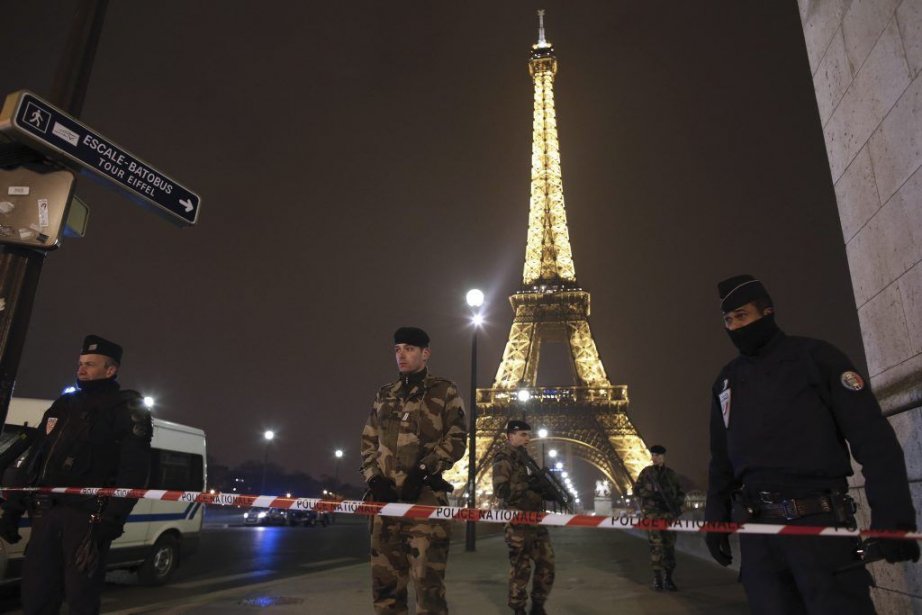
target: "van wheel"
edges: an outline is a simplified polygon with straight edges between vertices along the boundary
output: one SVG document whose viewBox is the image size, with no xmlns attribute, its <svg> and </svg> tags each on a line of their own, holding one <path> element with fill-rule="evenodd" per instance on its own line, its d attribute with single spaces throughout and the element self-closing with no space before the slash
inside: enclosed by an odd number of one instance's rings
<svg viewBox="0 0 922 615">
<path fill-rule="evenodd" d="M 164 584 L 178 567 L 179 561 L 179 542 L 176 537 L 166 534 L 159 538 L 145 561 L 139 569 L 138 573 L 140 583 L 144 585 L 155 586 Z"/>
</svg>

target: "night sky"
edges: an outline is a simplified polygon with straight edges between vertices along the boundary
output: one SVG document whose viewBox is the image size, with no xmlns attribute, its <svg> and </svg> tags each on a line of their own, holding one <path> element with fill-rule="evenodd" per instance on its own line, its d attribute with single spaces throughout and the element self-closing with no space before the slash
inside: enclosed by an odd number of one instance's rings
<svg viewBox="0 0 922 615">
<path fill-rule="evenodd" d="M 704 486 L 710 383 L 735 352 L 721 326 L 715 283 L 743 271 L 760 276 L 775 297 L 779 323 L 786 331 L 830 339 L 864 366 L 855 308 L 796 2 L 517 1 L 489 2 L 284 2 L 111 1 L 81 120 L 203 196 L 199 225 L 180 230 L 94 182 L 81 178 L 76 191 L 92 208 L 87 238 L 67 241 L 45 263 L 15 395 L 52 398 L 71 382 L 82 337 L 95 332 L 125 345 L 121 384 L 157 397 L 156 416 L 205 428 L 211 455 L 226 465 L 262 456 L 261 430 L 272 427 L 280 434 L 270 459 L 316 475 L 333 472 L 333 448 L 346 449 L 340 478 L 357 478 L 359 435 L 378 387 L 396 376 L 391 334 L 398 325 L 420 325 L 433 337 L 431 371 L 456 381 L 469 400 L 470 328 L 464 293 L 475 285 L 487 293 L 487 325 L 479 338 L 479 385 L 488 386 L 495 375 L 513 316 L 506 298 L 520 286 L 528 212 L 532 95 L 526 60 L 537 35 L 536 8 L 547 8 L 547 36 L 560 58 L 556 97 L 569 228 L 578 281 L 592 293 L 591 328 L 611 381 L 630 386 L 630 415 L 646 441 L 668 447 L 668 463 Z M 48 98 L 75 1 L 0 0 L 0 94 L 26 88 Z M 543 384 L 570 383 L 551 368 Z M 585 474 L 575 481 L 585 489 L 598 477 Z"/>
</svg>

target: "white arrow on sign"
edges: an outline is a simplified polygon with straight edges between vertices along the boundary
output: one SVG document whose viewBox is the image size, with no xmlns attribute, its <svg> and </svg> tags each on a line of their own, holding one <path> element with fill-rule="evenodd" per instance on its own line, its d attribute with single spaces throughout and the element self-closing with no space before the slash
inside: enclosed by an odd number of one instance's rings
<svg viewBox="0 0 922 615">
<path fill-rule="evenodd" d="M 192 211 L 194 207 L 191 201 L 187 199 L 181 199 L 180 198 L 179 203 L 184 206 L 185 210 L 187 213 Z"/>
</svg>

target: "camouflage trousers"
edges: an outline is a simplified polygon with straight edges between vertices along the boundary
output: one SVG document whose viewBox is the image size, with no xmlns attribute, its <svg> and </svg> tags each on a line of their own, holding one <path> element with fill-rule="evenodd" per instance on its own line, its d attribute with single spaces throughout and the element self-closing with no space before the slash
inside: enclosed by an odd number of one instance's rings
<svg viewBox="0 0 922 615">
<path fill-rule="evenodd" d="M 371 555 L 373 602 L 375 611 L 378 615 L 402 615 L 408 613 L 407 598 L 408 581 L 412 578 L 416 597 L 416 614 L 421 615 L 440 615 L 448 613 L 444 583 L 444 579 L 449 549 L 449 521 L 414 521 L 376 516 L 372 518 L 371 539 Z"/>
<path fill-rule="evenodd" d="M 532 603 L 541 603 L 545 602 L 551 590 L 555 576 L 554 554 L 547 527 L 514 525 L 508 524 L 505 529 L 505 540 L 508 546 L 510 563 L 508 604 L 512 609 L 525 608 L 528 597 L 527 587 L 531 574 L 532 562 L 534 562 L 534 573 L 532 581 Z"/>
<path fill-rule="evenodd" d="M 676 533 L 671 531 L 664 531 L 656 530 L 647 532 L 650 548 L 652 569 L 655 571 L 663 571 L 670 572 L 674 570 L 676 565 L 675 554 Z"/>
</svg>

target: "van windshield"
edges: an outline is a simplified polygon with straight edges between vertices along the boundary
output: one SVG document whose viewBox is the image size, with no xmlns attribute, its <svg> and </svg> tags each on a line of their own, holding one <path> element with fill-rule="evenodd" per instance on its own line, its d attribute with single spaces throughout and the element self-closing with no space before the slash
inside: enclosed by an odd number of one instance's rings
<svg viewBox="0 0 922 615">
<path fill-rule="evenodd" d="M 8 425 L 4 425 L 2 433 L 0 433 L 0 456 L 2 456 L 19 437 L 24 431 L 29 437 L 33 436 L 37 429 L 32 427 L 26 427 L 15 425 Z"/>
</svg>

